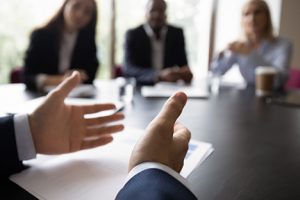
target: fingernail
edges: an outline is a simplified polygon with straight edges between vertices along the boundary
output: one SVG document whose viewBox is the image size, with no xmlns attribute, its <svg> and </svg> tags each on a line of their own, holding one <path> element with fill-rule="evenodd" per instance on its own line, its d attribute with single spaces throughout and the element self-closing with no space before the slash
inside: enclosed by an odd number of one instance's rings
<svg viewBox="0 0 300 200">
<path fill-rule="evenodd" d="M 76 76 L 74 75 L 77 74 L 77 71 L 76 70 L 72 72 L 72 76 Z"/>
<path fill-rule="evenodd" d="M 187 97 L 185 93 L 181 92 L 175 94 L 175 98 L 183 104 L 185 104 L 187 100 Z"/>
</svg>

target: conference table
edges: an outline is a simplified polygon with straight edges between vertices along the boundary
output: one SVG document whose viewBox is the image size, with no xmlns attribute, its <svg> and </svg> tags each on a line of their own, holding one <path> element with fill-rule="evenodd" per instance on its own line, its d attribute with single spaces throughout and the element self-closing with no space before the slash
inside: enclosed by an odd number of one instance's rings
<svg viewBox="0 0 300 200">
<path fill-rule="evenodd" d="M 257 98 L 253 87 L 248 87 L 244 89 L 239 89 L 232 87 L 221 86 L 219 93 L 210 95 L 207 99 L 190 98 L 179 120 L 190 129 L 193 139 L 211 143 L 215 150 L 188 178 L 191 189 L 200 200 L 224 200 L 253 199 L 257 200 L 276 199 L 300 199 L 300 109 L 298 108 L 270 104 L 261 98 Z M 124 112 L 126 116 L 125 125 L 144 129 L 150 121 L 154 118 L 164 104 L 166 98 L 146 98 L 141 95 L 139 86 L 137 87 L 133 101 L 125 106 Z M 5 95 L 7 100 L 11 95 L 19 101 L 33 98 L 35 95 L 25 90 L 23 85 L 15 86 L 15 94 L 11 94 L 14 90 L 7 90 L 8 86 L 0 86 L 0 98 L 5 89 L 11 93 Z M 13 183 L 8 181 L 7 186 L 11 191 L 12 199 L 35 199 L 34 197 Z M 6 101 L 1 98 L 1 106 Z"/>
</svg>

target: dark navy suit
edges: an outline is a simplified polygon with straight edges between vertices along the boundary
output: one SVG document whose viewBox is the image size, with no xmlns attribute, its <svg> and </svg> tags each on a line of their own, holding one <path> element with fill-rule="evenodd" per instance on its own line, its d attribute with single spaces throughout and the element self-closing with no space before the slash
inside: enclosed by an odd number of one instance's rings
<svg viewBox="0 0 300 200">
<path fill-rule="evenodd" d="M 125 49 L 124 72 L 126 76 L 132 77 L 136 78 L 138 83 L 145 84 L 153 84 L 155 77 L 154 69 L 152 67 L 152 53 L 151 40 L 144 28 L 144 24 L 134 29 L 129 30 L 126 34 Z M 183 66 L 188 65 L 187 58 L 185 50 L 185 43 L 183 29 L 168 25 L 167 28 L 167 32 L 165 38 L 163 63 L 163 67 L 166 68 L 176 66 L 182 67 Z"/>
<path fill-rule="evenodd" d="M 129 180 L 123 188 L 119 192 L 116 198 L 118 200 L 128 199 L 141 200 L 193 200 L 197 199 L 190 190 L 186 188 L 183 184 L 176 179 L 165 172 L 161 170 L 157 169 L 148 169 L 141 172 Z"/>
<path fill-rule="evenodd" d="M 167 173 L 163 171 L 156 169 L 148 169 L 141 172 L 129 180 L 126 184 L 120 191 L 115 199 L 122 200 L 132 200 L 130 199 L 139 200 L 173 200 L 192 200 L 196 199 L 192 192 L 188 190 L 185 186 Z M 20 171 L 25 168 L 19 160 L 18 157 L 15 138 L 13 116 L 9 116 L 0 118 L 0 125 L 1 135 L 0 144 L 2 157 L 1 178 L 1 182 L 5 182 L 8 176 L 12 174 Z"/>
<path fill-rule="evenodd" d="M 13 116 L 10 116 L 6 117 L 0 117 L 0 132 L 1 136 L 0 141 L 0 147 L 2 156 L 1 173 L 1 179 L 6 178 L 13 173 L 15 173 L 20 171 L 25 168 L 24 167 L 20 161 L 19 162 L 18 155 L 16 145 L 14 130 L 14 127 Z"/>
</svg>

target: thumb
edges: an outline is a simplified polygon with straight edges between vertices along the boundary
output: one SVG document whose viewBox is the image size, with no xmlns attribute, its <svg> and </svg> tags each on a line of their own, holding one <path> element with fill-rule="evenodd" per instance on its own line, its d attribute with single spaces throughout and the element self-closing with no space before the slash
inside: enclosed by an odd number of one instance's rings
<svg viewBox="0 0 300 200">
<path fill-rule="evenodd" d="M 173 136 L 173 131 L 174 125 L 181 113 L 187 101 L 187 97 L 185 93 L 181 92 L 177 92 L 177 93 L 170 97 L 167 101 L 163 107 L 161 111 L 152 121 L 147 128 L 151 129 L 155 129 L 153 131 L 149 131 L 154 133 L 163 131 L 166 137 L 171 139 Z M 165 131 L 167 130 L 173 130 L 171 131 Z"/>
<path fill-rule="evenodd" d="M 185 93 L 181 92 L 177 92 L 167 100 L 161 111 L 158 115 L 154 120 L 154 121 L 158 121 L 165 120 L 169 121 L 172 126 L 174 125 L 181 113 L 187 101 L 187 97 Z"/>
<path fill-rule="evenodd" d="M 71 91 L 72 90 L 80 83 L 80 75 L 78 71 L 75 71 L 68 77 L 52 91 L 50 92 L 48 96 L 56 96 L 54 97 L 60 100 L 64 100 L 68 95 Z"/>
</svg>

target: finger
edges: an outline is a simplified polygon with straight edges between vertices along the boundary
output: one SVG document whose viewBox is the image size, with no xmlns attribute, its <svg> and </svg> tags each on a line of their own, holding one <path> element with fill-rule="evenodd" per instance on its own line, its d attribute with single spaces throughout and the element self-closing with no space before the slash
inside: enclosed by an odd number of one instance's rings
<svg viewBox="0 0 300 200">
<path fill-rule="evenodd" d="M 122 124 L 119 125 L 105 126 L 97 128 L 88 129 L 86 135 L 86 137 L 93 137 L 98 136 L 107 135 L 119 132 L 123 130 L 124 130 L 124 125 L 120 125 Z"/>
<path fill-rule="evenodd" d="M 190 131 L 186 128 L 180 124 L 179 125 L 175 125 L 174 130 L 175 128 L 175 132 L 173 138 L 173 146 L 176 153 L 177 162 L 175 162 L 175 170 L 178 172 L 180 172 L 183 166 L 184 160 L 186 155 L 188 151 L 189 143 L 191 136 Z M 179 161 L 181 162 L 178 162 Z"/>
<path fill-rule="evenodd" d="M 84 111 L 84 114 L 90 114 L 103 111 L 107 110 L 111 110 L 116 109 L 116 106 L 114 104 L 108 103 L 106 104 L 100 104 L 86 105 L 83 107 Z"/>
<path fill-rule="evenodd" d="M 81 150 L 94 148 L 105 145 L 113 141 L 113 137 L 109 135 L 105 136 L 103 136 L 103 137 L 92 140 L 85 140 L 83 141 L 81 146 Z"/>
<path fill-rule="evenodd" d="M 81 78 L 83 80 L 87 80 L 89 78 L 87 74 L 86 75 L 85 71 L 81 71 L 83 72 L 80 72 Z"/>
<path fill-rule="evenodd" d="M 60 100 L 64 100 L 68 95 L 71 91 L 73 89 L 80 83 L 80 77 L 79 72 L 75 71 L 74 71 L 71 76 L 70 76 L 67 78 L 52 91 L 49 95 L 50 96 L 56 96 L 54 97 Z"/>
<path fill-rule="evenodd" d="M 178 140 L 179 142 L 184 144 L 184 143 L 188 144 L 191 138 L 191 134 L 189 130 L 184 126 L 180 123 L 176 123 L 174 127 L 174 140 Z"/>
<path fill-rule="evenodd" d="M 86 125 L 89 126 L 100 125 L 112 122 L 118 121 L 124 119 L 124 114 L 120 113 L 119 113 L 112 115 L 103 117 L 87 119 L 85 119 Z"/>
<path fill-rule="evenodd" d="M 173 127 L 177 119 L 180 115 L 187 101 L 187 97 L 185 93 L 181 92 L 178 92 L 169 98 L 163 107 L 161 111 L 158 115 L 153 121 L 155 123 L 159 123 L 163 122 L 168 124 L 165 124 L 169 126 L 172 125 L 172 127 Z"/>
</svg>

